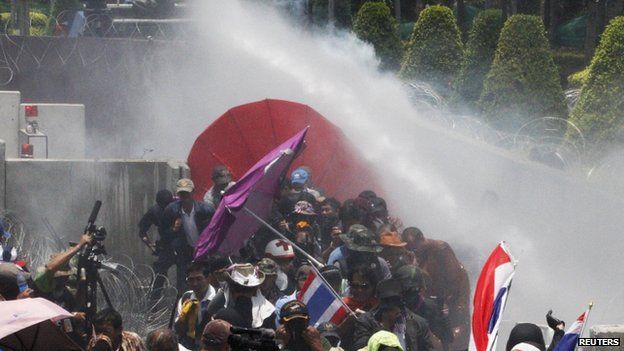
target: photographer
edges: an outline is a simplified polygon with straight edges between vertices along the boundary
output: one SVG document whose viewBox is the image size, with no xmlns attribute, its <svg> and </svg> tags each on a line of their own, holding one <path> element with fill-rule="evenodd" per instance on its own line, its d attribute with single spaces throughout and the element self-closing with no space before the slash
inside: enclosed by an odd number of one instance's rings
<svg viewBox="0 0 624 351">
<path fill-rule="evenodd" d="M 39 267 L 35 274 L 34 281 L 36 290 L 39 294 L 69 310 L 78 310 L 81 306 L 76 300 L 76 294 L 75 287 L 68 287 L 69 279 L 77 273 L 75 264 L 70 262 L 74 256 L 81 251 L 83 247 L 91 243 L 93 239 L 90 234 L 84 233 L 77 245 L 73 246 L 66 251 L 61 253 L 52 254 L 49 262 L 43 267 Z"/>
<path fill-rule="evenodd" d="M 281 324 L 276 331 L 276 337 L 284 345 L 281 350 L 298 351 L 324 351 L 322 340 L 319 331 L 313 327 L 309 325 L 309 314 L 306 305 L 296 299 L 285 304 L 280 311 L 280 320 Z"/>
<path fill-rule="evenodd" d="M 176 258 L 178 267 L 178 271 L 184 272 L 192 261 L 194 248 L 197 241 L 201 233 L 209 223 L 214 213 L 214 207 L 210 204 L 193 200 L 193 196 L 195 188 L 191 179 L 184 178 L 177 181 L 176 186 L 176 190 L 179 200 L 172 202 L 165 208 L 164 213 L 163 226 L 167 236 L 173 238 L 172 245 L 176 253 Z M 184 274 L 178 276 L 177 287 L 180 291 L 185 287 Z"/>
</svg>

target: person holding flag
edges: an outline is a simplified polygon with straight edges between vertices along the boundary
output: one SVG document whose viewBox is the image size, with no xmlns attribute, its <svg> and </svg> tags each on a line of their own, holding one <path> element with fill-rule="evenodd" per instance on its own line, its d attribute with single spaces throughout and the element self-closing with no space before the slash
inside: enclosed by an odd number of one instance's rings
<svg viewBox="0 0 624 351">
<path fill-rule="evenodd" d="M 574 351 L 577 345 L 577 341 L 582 334 L 583 333 L 587 318 L 591 309 L 594 304 L 590 303 L 588 309 L 578 317 L 574 323 L 568 328 L 566 332 L 561 339 L 556 345 L 552 351 Z"/>
</svg>

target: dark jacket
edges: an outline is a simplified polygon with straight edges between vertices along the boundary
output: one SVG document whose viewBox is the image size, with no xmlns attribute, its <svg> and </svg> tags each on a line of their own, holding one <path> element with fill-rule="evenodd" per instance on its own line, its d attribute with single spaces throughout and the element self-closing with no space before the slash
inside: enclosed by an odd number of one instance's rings
<svg viewBox="0 0 624 351">
<path fill-rule="evenodd" d="M 554 332 L 554 334 L 551 342 L 547 349 L 547 351 L 552 351 L 562 338 L 563 337 L 565 333 L 564 330 L 559 329 L 555 329 Z"/>
<path fill-rule="evenodd" d="M 159 237 L 163 244 L 167 244 L 171 242 L 172 238 L 168 237 L 165 228 L 162 224 L 163 219 L 164 215 L 164 208 L 157 204 L 148 209 L 139 222 L 139 237 L 143 238 L 143 237 L 147 236 L 147 232 L 152 225 L 156 226 L 158 229 Z"/>
<path fill-rule="evenodd" d="M 406 330 L 405 334 L 406 340 L 406 351 L 432 351 L 434 348 L 431 339 L 431 333 L 427 321 L 423 318 L 405 308 L 404 313 L 406 317 Z M 371 310 L 357 319 L 355 324 L 353 338 L 354 343 L 348 350 L 357 350 L 366 346 L 370 337 L 375 333 L 384 329 L 380 322 L 377 321 L 376 316 L 381 313 L 379 307 L 376 307 Z"/>
<path fill-rule="evenodd" d="M 184 226 L 182 226 L 178 232 L 173 232 L 173 226 L 176 220 L 182 216 L 182 208 L 181 201 L 179 200 L 171 203 L 165 209 L 162 223 L 166 236 L 173 238 L 173 246 L 180 247 L 186 245 L 186 234 L 184 231 Z M 195 216 L 194 217 L 195 223 L 200 234 L 209 223 L 215 211 L 214 207 L 210 204 L 204 202 L 194 201 Z"/>
</svg>

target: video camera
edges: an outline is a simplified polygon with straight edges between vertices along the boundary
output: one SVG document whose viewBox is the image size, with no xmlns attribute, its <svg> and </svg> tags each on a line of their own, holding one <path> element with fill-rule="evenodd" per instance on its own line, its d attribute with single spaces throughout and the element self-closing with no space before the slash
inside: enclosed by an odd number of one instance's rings
<svg viewBox="0 0 624 351">
<path fill-rule="evenodd" d="M 100 200 L 97 200 L 94 205 L 91 212 L 88 222 L 85 228 L 84 232 L 90 235 L 92 239 L 92 241 L 89 247 L 88 253 L 94 255 L 107 254 L 103 243 L 106 238 L 107 234 L 106 229 L 102 226 L 96 226 L 95 222 L 99 213 L 102 203 Z"/>
<path fill-rule="evenodd" d="M 275 335 L 273 331 L 268 329 L 258 329 L 244 328 L 232 326 L 230 329 L 231 334 L 228 338 L 228 343 L 233 351 L 245 351 L 249 350 L 260 351 L 279 351 L 279 347 L 275 341 Z"/>
</svg>

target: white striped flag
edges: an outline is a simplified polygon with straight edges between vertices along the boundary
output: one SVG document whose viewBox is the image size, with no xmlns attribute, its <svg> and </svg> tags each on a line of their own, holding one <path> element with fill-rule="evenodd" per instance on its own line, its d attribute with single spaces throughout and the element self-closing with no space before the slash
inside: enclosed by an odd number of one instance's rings
<svg viewBox="0 0 624 351">
<path fill-rule="evenodd" d="M 587 317 L 589 313 L 589 309 L 581 314 L 576 320 L 568 329 L 564 335 L 558 343 L 554 347 L 553 351 L 573 351 L 577 345 L 577 341 L 581 335 L 584 328 L 585 322 Z"/>
<path fill-rule="evenodd" d="M 326 322 L 331 322 L 338 325 L 345 319 L 350 312 L 344 304 L 332 291 L 323 280 L 317 270 L 313 269 L 309 274 L 307 279 L 301 291 L 297 295 L 297 299 L 305 304 L 308 309 L 310 317 L 310 325 L 316 326 L 321 323 Z"/>
<path fill-rule="evenodd" d="M 469 351 L 489 351 L 495 349 L 496 340 L 505 305 L 511 284 L 515 271 L 515 261 L 505 246 L 504 242 L 500 242 L 490 255 L 483 267 L 476 285 L 473 303 L 473 311 L 470 344 L 469 345 Z"/>
</svg>

